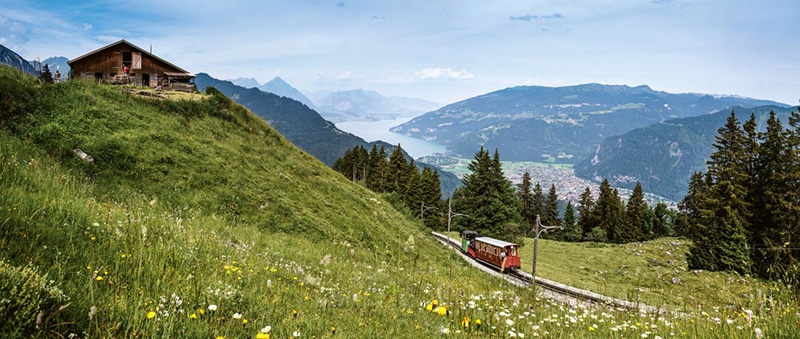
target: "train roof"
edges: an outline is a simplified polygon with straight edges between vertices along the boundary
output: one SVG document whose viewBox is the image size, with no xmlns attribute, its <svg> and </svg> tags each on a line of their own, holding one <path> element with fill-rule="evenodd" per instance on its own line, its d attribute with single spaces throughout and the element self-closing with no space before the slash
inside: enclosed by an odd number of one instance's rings
<svg viewBox="0 0 800 339">
<path fill-rule="evenodd" d="M 518 245 L 514 243 L 512 243 L 488 237 L 478 237 L 474 239 L 476 241 L 488 244 L 493 246 L 500 247 L 504 248 L 508 246 L 514 246 L 518 247 Z"/>
</svg>

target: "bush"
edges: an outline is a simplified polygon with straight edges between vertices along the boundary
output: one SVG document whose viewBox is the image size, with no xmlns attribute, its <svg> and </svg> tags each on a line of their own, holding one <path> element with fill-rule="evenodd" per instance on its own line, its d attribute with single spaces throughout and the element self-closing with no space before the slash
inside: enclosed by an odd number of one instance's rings
<svg viewBox="0 0 800 339">
<path fill-rule="evenodd" d="M 42 323 L 46 316 L 50 316 L 57 312 L 60 305 L 69 298 L 56 286 L 52 280 L 47 280 L 47 275 L 41 275 L 31 263 L 23 267 L 13 266 L 0 258 L 0 332 L 5 337 L 16 337 L 31 333 Z"/>
</svg>

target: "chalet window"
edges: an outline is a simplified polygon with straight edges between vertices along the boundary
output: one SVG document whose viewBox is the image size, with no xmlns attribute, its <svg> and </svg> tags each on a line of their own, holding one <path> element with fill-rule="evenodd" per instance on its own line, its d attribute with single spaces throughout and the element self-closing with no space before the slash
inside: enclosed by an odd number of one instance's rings
<svg viewBox="0 0 800 339">
<path fill-rule="evenodd" d="M 122 52 L 122 61 L 123 65 L 128 65 L 130 68 L 130 66 L 132 63 L 132 53 L 130 52 Z"/>
<path fill-rule="evenodd" d="M 141 69 L 142 65 L 141 67 L 142 62 L 141 53 L 135 52 L 133 54 L 132 52 L 132 57 L 131 68 L 135 70 L 140 69 Z"/>
</svg>

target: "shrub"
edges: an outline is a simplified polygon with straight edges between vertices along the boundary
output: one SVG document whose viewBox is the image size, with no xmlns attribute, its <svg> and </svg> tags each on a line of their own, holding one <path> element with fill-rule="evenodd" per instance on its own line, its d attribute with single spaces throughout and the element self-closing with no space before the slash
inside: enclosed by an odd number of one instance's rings
<svg viewBox="0 0 800 339">
<path fill-rule="evenodd" d="M 69 298 L 51 281 L 47 279 L 47 274 L 41 275 L 34 266 L 30 263 L 23 267 L 13 266 L 0 258 L 0 332 L 5 336 L 16 337 L 34 331 L 42 322 L 45 316 L 49 316 L 57 312 L 60 305 Z"/>
</svg>

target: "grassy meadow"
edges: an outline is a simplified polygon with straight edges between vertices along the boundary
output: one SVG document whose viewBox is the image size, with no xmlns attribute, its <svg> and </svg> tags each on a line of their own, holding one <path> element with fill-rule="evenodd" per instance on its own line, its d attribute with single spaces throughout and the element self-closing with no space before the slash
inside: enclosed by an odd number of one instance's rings
<svg viewBox="0 0 800 339">
<path fill-rule="evenodd" d="M 743 337 L 799 337 L 798 298 L 782 285 L 758 283 L 742 276 L 754 297 L 735 298 L 737 291 L 716 298 L 704 295 L 722 280 L 692 281 L 686 272 L 680 276 L 689 293 L 703 304 L 662 300 L 687 312 L 686 316 L 643 314 L 605 307 L 591 308 L 573 307 L 538 298 L 535 290 L 518 288 L 476 271 L 446 251 L 392 195 L 378 195 L 340 176 L 294 146 L 250 112 L 214 91 L 202 97 L 163 99 L 125 93 L 120 88 L 79 81 L 46 86 L 9 68 L 0 67 L 0 274 L 0 333 L 9 338 L 376 338 L 487 337 Z M 570 248 L 557 252 L 560 243 L 541 241 L 539 273 L 548 278 L 611 294 L 615 291 L 628 295 L 634 285 L 653 291 L 651 276 L 633 272 L 651 272 L 649 266 L 633 266 L 620 278 L 613 270 L 621 256 L 635 256 L 635 247 Z M 90 162 L 75 154 L 78 149 L 92 157 Z M 705 272 L 699 277 L 713 277 L 718 274 Z"/>
</svg>

